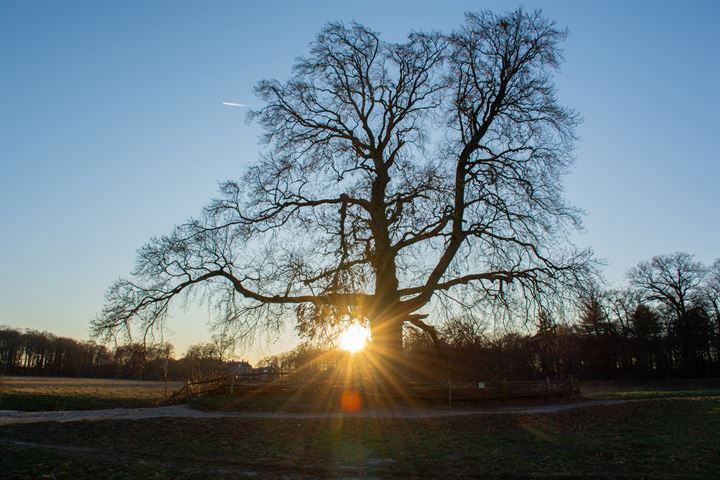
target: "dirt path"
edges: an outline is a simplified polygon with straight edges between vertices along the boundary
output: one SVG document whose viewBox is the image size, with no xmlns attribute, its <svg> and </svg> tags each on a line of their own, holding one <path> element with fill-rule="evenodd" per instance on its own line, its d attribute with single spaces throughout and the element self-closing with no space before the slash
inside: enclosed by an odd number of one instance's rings
<svg viewBox="0 0 720 480">
<path fill-rule="evenodd" d="M 0 410 L 0 426 L 14 424 L 44 422 L 63 422 L 109 420 L 135 420 L 157 418 L 257 418 L 291 419 L 342 418 L 407 418 L 405 419 L 481 415 L 536 414 L 546 414 L 582 408 L 623 404 L 628 400 L 596 400 L 571 403 L 524 407 L 515 407 L 481 410 L 424 410 L 414 409 L 371 411 L 352 413 L 325 413 L 321 412 L 307 413 L 263 412 L 209 412 L 191 409 L 186 405 L 178 405 L 161 407 L 95 410 L 27 412 L 10 410 Z"/>
</svg>

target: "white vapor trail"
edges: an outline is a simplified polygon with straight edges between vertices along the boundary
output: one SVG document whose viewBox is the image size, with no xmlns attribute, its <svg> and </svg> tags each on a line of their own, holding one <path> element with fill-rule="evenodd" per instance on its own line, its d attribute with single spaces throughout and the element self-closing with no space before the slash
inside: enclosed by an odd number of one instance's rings
<svg viewBox="0 0 720 480">
<path fill-rule="evenodd" d="M 223 105 L 235 107 L 250 107 L 250 105 L 238 103 L 230 102 L 222 102 Z"/>
</svg>

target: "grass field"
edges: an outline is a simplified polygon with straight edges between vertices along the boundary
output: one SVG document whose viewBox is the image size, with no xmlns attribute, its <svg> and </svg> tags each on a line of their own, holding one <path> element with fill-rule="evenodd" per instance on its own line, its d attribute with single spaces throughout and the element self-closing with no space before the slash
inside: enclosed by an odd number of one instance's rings
<svg viewBox="0 0 720 480">
<path fill-rule="evenodd" d="M 0 409 L 33 411 L 50 410 L 94 409 L 103 408 L 153 406 L 166 398 L 166 393 L 171 394 L 182 386 L 182 382 L 161 382 L 102 379 L 37 377 L 0 377 Z"/>
<path fill-rule="evenodd" d="M 235 478 L 249 476 L 260 478 L 424 478 L 443 477 L 542 478 L 717 478 L 720 473 L 720 397 L 699 395 L 695 397 L 670 400 L 654 400 L 543 415 L 511 415 L 420 419 L 364 419 L 360 418 L 291 420 L 265 419 L 187 419 L 33 424 L 5 426 L 0 431 L 0 468 L 6 478 L 160 478 Z"/>
<path fill-rule="evenodd" d="M 643 399 L 620 405 L 588 408 L 552 414 L 473 416 L 416 419 L 380 418 L 271 419 L 249 418 L 197 419 L 183 418 L 5 425 L 0 428 L 0 470 L 3 478 L 110 478 L 114 479 L 267 478 L 414 478 L 461 477 L 504 478 L 720 478 L 720 389 L 715 381 L 695 382 L 625 382 L 588 385 L 587 395 L 592 398 L 618 398 Z M 52 379 L 52 390 L 37 379 L 4 380 L 4 388 L 14 395 L 48 395 L 89 397 L 98 396 L 108 402 L 149 402 L 165 393 L 162 383 Z M 218 396 L 199 400 L 199 405 L 209 409 L 258 409 L 263 398 L 241 400 Z"/>
<path fill-rule="evenodd" d="M 183 386 L 183 382 L 162 382 L 104 379 L 61 378 L 45 377 L 0 377 L 0 410 L 44 411 L 142 407 L 159 405 Z M 341 411 L 343 388 L 313 383 L 291 386 L 277 385 L 271 388 L 262 388 L 244 391 L 242 386 L 238 385 L 234 396 L 224 395 L 214 395 L 190 398 L 189 402 L 193 407 L 204 410 L 238 411 L 256 411 L 317 412 Z M 414 399 L 406 401 L 395 398 L 388 400 L 362 395 L 362 408 L 380 409 L 402 407 L 435 408 L 447 408 L 447 400 L 442 398 L 434 400 Z M 491 408 L 501 406 L 545 403 L 544 397 L 529 399 L 513 399 L 506 403 L 500 400 L 462 401 L 456 400 L 452 408 Z M 567 397 L 552 397 L 553 402 L 576 401 Z"/>
</svg>

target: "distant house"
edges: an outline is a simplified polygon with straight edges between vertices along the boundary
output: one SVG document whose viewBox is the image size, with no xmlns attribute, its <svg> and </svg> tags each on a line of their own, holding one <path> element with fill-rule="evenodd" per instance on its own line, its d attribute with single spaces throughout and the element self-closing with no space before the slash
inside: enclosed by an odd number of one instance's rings
<svg viewBox="0 0 720 480">
<path fill-rule="evenodd" d="M 240 361 L 231 361 L 225 362 L 225 370 L 230 374 L 235 375 L 239 375 L 250 374 L 255 373 L 255 369 L 246 361 L 242 360 Z"/>
<path fill-rule="evenodd" d="M 261 367 L 253 369 L 253 373 L 258 374 L 274 374 L 278 373 L 276 368 L 272 366 L 268 366 L 266 367 Z"/>
<path fill-rule="evenodd" d="M 241 360 L 243 361 L 229 361 L 224 363 L 225 370 L 227 374 L 240 376 L 240 380 L 253 382 L 256 381 L 266 382 L 274 379 L 278 373 L 278 370 L 274 367 L 270 366 L 254 368 L 247 361 Z"/>
<path fill-rule="evenodd" d="M 258 380 L 265 382 L 275 379 L 278 371 L 275 367 L 271 366 L 266 366 L 268 367 L 263 367 L 255 368 L 253 372 Z"/>
</svg>

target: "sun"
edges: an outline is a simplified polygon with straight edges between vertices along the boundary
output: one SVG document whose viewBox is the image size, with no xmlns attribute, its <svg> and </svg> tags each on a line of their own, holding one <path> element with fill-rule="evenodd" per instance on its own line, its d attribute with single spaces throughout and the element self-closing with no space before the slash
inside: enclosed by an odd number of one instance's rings
<svg viewBox="0 0 720 480">
<path fill-rule="evenodd" d="M 370 333 L 367 328 L 357 324 L 352 324 L 345 329 L 339 336 L 339 347 L 342 349 L 352 353 L 358 352 L 364 348 L 367 340 L 370 336 Z"/>
</svg>

